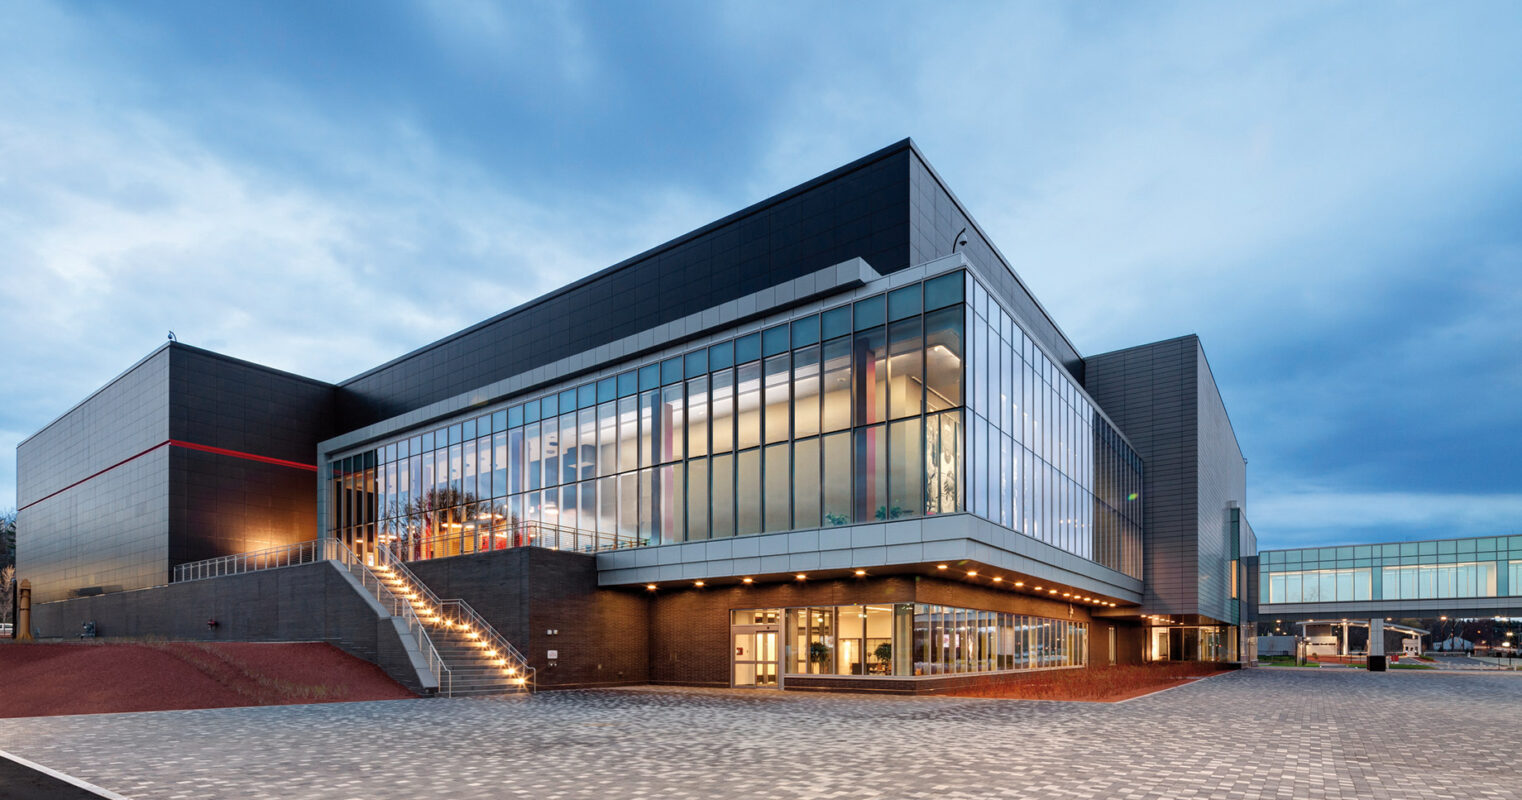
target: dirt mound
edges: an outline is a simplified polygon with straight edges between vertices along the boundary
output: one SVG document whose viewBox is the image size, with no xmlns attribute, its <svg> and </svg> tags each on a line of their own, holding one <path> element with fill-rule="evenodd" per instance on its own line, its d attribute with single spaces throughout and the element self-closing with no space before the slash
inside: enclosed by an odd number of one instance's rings
<svg viewBox="0 0 1522 800">
<path fill-rule="evenodd" d="M 104 643 L 0 644 L 0 718 L 15 717 L 410 698 L 414 695 L 385 675 L 378 667 L 323 643 L 216 643 L 180 642 Z"/>
</svg>

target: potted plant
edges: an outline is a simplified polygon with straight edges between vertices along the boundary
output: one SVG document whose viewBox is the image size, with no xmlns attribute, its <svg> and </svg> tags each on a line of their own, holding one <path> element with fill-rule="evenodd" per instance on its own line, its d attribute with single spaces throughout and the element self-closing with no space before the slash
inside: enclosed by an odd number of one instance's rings
<svg viewBox="0 0 1522 800">
<path fill-rule="evenodd" d="M 882 642 L 873 651 L 874 658 L 879 662 L 881 674 L 891 674 L 892 648 L 891 642 Z"/>
<path fill-rule="evenodd" d="M 823 666 L 827 664 L 831 658 L 832 652 L 831 647 L 825 643 L 816 641 L 810 644 L 808 650 L 808 657 L 810 662 L 821 666 L 820 672 L 824 671 Z"/>
</svg>

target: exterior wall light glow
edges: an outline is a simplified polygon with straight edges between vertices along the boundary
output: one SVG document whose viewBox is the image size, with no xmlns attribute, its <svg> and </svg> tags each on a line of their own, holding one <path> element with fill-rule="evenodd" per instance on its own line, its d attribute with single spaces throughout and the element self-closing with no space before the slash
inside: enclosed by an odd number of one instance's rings
<svg viewBox="0 0 1522 800">
<path fill-rule="evenodd" d="M 751 584 L 754 582 L 754 578 L 749 577 L 742 578 L 742 583 L 747 584 Z"/>
<path fill-rule="evenodd" d="M 1004 578 L 1000 577 L 997 576 L 992 579 L 994 583 L 1002 582 Z"/>
<path fill-rule="evenodd" d="M 940 564 L 936 566 L 938 570 L 944 570 L 948 569 L 948 565 L 944 564 Z"/>
<path fill-rule="evenodd" d="M 657 589 L 657 585 L 653 583 L 646 585 L 647 590 L 653 591 Z"/>
<path fill-rule="evenodd" d="M 699 581 L 695 581 L 694 585 L 697 587 L 701 587 L 705 586 L 705 582 L 701 580 L 697 580 Z"/>
<path fill-rule="evenodd" d="M 867 575 L 865 569 L 858 569 L 854 571 L 855 575 L 859 577 Z"/>
<path fill-rule="evenodd" d="M 976 577 L 978 573 L 976 572 L 978 571 L 972 570 L 974 571 L 969 571 L 966 573 L 968 577 Z"/>
<path fill-rule="evenodd" d="M 807 575 L 803 573 L 799 573 L 794 577 L 800 581 L 806 580 Z"/>
<path fill-rule="evenodd" d="M 1017 587 L 1021 587 L 1025 585 L 1024 584 L 1023 581 L 1017 581 L 1013 584 Z"/>
</svg>

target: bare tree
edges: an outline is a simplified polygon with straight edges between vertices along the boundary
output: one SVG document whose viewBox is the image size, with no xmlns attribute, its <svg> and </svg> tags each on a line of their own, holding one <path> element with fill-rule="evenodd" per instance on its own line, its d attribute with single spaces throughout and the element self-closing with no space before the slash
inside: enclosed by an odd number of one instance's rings
<svg viewBox="0 0 1522 800">
<path fill-rule="evenodd" d="M 17 511 L 15 508 L 0 513 L 0 567 L 14 566 L 16 562 L 16 531 Z"/>
<path fill-rule="evenodd" d="M 15 566 L 8 565 L 0 569 L 0 622 L 12 622 L 13 611 L 12 607 L 13 595 L 13 585 L 15 578 Z"/>
</svg>

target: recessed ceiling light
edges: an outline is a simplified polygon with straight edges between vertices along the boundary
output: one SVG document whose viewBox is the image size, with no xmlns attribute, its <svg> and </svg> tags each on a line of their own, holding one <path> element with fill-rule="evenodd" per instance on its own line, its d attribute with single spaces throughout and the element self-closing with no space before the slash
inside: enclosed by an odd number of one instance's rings
<svg viewBox="0 0 1522 800">
<path fill-rule="evenodd" d="M 978 573 L 974 570 L 973 570 L 966 573 L 968 577 L 976 577 Z"/>
<path fill-rule="evenodd" d="M 657 585 L 653 583 L 646 585 L 647 590 L 653 591 L 657 589 Z"/>
<path fill-rule="evenodd" d="M 753 583 L 754 578 L 748 577 L 742 578 L 742 583 L 749 584 Z"/>
<path fill-rule="evenodd" d="M 697 580 L 699 581 L 695 581 L 694 585 L 697 587 L 703 587 L 705 584 L 705 582 L 701 580 Z"/>
<path fill-rule="evenodd" d="M 858 569 L 853 573 L 858 577 L 867 575 L 865 569 Z"/>
<path fill-rule="evenodd" d="M 997 576 L 992 579 L 995 583 L 1002 582 L 1004 579 L 1001 577 Z"/>
<path fill-rule="evenodd" d="M 1017 581 L 1013 584 L 1017 587 L 1021 587 L 1025 585 L 1024 584 L 1023 581 Z"/>
<path fill-rule="evenodd" d="M 806 574 L 802 573 L 798 573 L 795 577 L 796 579 L 801 581 L 806 579 Z"/>
<path fill-rule="evenodd" d="M 938 570 L 944 570 L 948 569 L 948 565 L 944 564 L 940 564 L 936 566 Z"/>
</svg>

